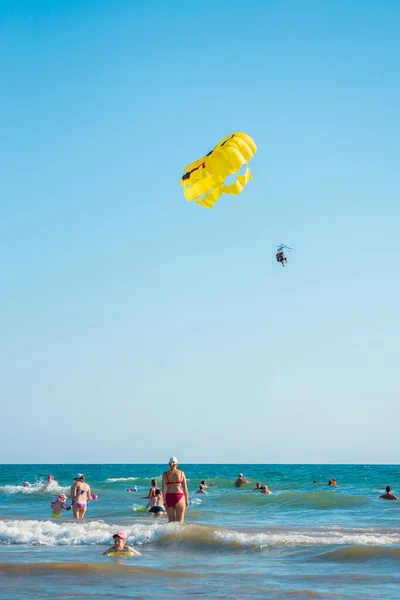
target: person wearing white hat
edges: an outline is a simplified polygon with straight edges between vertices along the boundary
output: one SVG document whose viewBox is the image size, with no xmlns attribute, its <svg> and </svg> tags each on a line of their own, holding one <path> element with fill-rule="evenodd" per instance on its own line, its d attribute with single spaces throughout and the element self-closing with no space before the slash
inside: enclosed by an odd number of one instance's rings
<svg viewBox="0 0 400 600">
<path fill-rule="evenodd" d="M 81 473 L 77 473 L 74 479 L 74 483 L 71 488 L 71 501 L 74 519 L 83 519 L 87 508 L 87 504 L 92 500 L 92 495 L 90 487 L 85 481 L 85 476 Z"/>
<path fill-rule="evenodd" d="M 244 478 L 242 473 L 239 473 L 237 480 L 235 481 L 235 485 L 236 487 L 240 487 L 244 484 L 248 483 L 247 482 Z"/>
<path fill-rule="evenodd" d="M 169 460 L 170 470 L 163 473 L 162 486 L 163 496 L 165 500 L 165 506 L 168 514 L 169 522 L 178 522 L 183 523 L 184 521 L 185 510 L 189 503 L 187 484 L 184 472 L 177 470 L 178 458 L 173 455 Z"/>
</svg>

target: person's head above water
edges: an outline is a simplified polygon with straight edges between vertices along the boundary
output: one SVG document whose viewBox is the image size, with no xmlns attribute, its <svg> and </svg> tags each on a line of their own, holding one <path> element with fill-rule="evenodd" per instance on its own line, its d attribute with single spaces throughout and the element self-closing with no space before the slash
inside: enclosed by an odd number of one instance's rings
<svg viewBox="0 0 400 600">
<path fill-rule="evenodd" d="M 241 473 L 239 473 L 238 478 L 243 478 L 243 474 Z"/>
<path fill-rule="evenodd" d="M 389 493 L 390 493 L 392 489 L 391 486 L 386 486 L 386 492 Z"/>
<path fill-rule="evenodd" d="M 127 535 L 122 531 L 120 531 L 113 535 L 114 543 L 115 547 L 118 548 L 123 548 L 127 539 Z"/>
<path fill-rule="evenodd" d="M 158 488 L 155 490 L 155 494 L 156 496 L 160 496 L 161 494 L 161 489 Z"/>
</svg>

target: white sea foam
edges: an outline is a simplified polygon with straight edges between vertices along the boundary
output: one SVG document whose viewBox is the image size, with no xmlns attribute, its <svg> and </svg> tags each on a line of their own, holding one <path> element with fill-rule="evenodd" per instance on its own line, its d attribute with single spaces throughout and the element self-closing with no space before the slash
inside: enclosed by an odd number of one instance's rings
<svg viewBox="0 0 400 600">
<path fill-rule="evenodd" d="M 0 486 L 0 494 L 7 494 L 11 495 L 16 494 L 22 494 L 26 495 L 37 494 L 59 495 L 60 493 L 68 491 L 70 489 L 70 485 L 65 487 L 61 486 L 56 482 L 52 482 L 48 484 L 43 482 L 39 481 L 27 487 L 20 485 L 10 485 Z"/>
<path fill-rule="evenodd" d="M 392 533 L 391 534 L 383 533 L 339 531 L 316 531 L 304 532 L 292 531 L 276 533 L 264 533 L 250 534 L 224 530 L 215 532 L 215 537 L 217 541 L 221 541 L 224 545 L 242 547 L 242 548 L 253 547 L 261 549 L 265 548 L 284 547 L 331 545 L 380 545 L 396 544 L 400 543 L 400 535 Z"/>
<path fill-rule="evenodd" d="M 110 478 L 106 479 L 106 482 L 111 482 L 113 483 L 118 482 L 122 482 L 133 481 L 139 479 L 138 477 L 126 477 L 124 478 Z"/>
<path fill-rule="evenodd" d="M 400 544 L 400 533 L 379 532 L 355 530 L 333 530 L 329 529 L 304 531 L 285 530 L 257 533 L 248 533 L 202 526 L 159 523 L 137 524 L 124 526 L 107 524 L 101 521 L 88 521 L 79 523 L 74 521 L 56 522 L 49 520 L 45 521 L 27 520 L 12 520 L 8 521 L 0 521 L 0 544 L 16 544 L 58 546 L 67 545 L 98 545 L 112 543 L 112 535 L 117 531 L 123 529 L 127 534 L 129 543 L 135 545 L 158 542 L 177 542 L 194 547 L 218 547 L 225 546 L 234 549 L 242 549 L 251 548 L 260 550 L 279 547 L 324 546 L 382 546 Z"/>
<path fill-rule="evenodd" d="M 121 530 L 121 525 L 113 526 L 99 521 L 83 522 L 63 522 L 27 520 L 12 520 L 8 521 L 0 521 L 0 544 L 6 544 L 45 545 L 49 546 L 58 545 L 87 545 L 112 543 L 112 536 L 116 531 Z M 137 544 L 141 544 L 150 541 L 154 536 L 155 531 L 160 528 L 155 525 L 143 525 L 137 524 L 122 528 L 128 534 L 128 542 Z"/>
</svg>

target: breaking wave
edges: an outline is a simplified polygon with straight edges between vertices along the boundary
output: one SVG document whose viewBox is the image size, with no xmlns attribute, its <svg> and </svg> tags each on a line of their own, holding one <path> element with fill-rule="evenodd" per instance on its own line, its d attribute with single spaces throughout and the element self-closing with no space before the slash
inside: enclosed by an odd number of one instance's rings
<svg viewBox="0 0 400 600">
<path fill-rule="evenodd" d="M 281 529 L 259 532 L 242 532 L 209 526 L 148 523 L 150 524 L 130 524 L 123 527 L 128 537 L 128 543 L 133 545 L 178 543 L 194 548 L 219 549 L 223 547 L 233 550 L 247 549 L 258 550 L 287 547 L 318 546 L 386 546 L 400 544 L 400 533 L 380 531 L 331 529 L 297 530 Z M 0 544 L 13 545 L 42 545 L 51 546 L 112 544 L 112 534 L 121 529 L 121 525 L 112 525 L 99 521 L 93 521 L 84 523 L 25 520 L 0 521 Z"/>
</svg>

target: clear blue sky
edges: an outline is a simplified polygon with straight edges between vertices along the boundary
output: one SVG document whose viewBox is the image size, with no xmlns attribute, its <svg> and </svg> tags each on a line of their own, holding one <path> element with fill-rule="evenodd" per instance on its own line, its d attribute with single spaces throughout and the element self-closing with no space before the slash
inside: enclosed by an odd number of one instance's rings
<svg viewBox="0 0 400 600">
<path fill-rule="evenodd" d="M 0 309 L 1 462 L 157 462 L 176 454 L 184 462 L 398 462 L 400 295 L 399 111 L 400 5 L 396 0 L 280 1 L 132 1 L 3 0 L 0 5 Z M 259 150 L 251 166 L 255 178 L 238 198 L 223 197 L 212 211 L 187 203 L 179 184 L 184 166 L 208 152 L 224 135 L 241 130 L 253 137 Z M 295 248 L 284 270 L 274 260 L 274 245 L 282 242 Z"/>
</svg>

